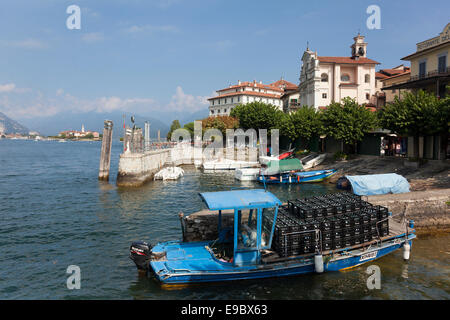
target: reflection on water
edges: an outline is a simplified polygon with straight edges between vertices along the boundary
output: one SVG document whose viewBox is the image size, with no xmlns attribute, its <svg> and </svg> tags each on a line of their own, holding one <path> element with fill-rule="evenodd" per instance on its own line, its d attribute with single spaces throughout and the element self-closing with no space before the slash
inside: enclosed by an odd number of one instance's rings
<svg viewBox="0 0 450 320">
<path fill-rule="evenodd" d="M 410 262 L 404 262 L 401 250 L 374 262 L 382 270 L 381 290 L 369 290 L 366 285 L 368 264 L 343 272 L 309 275 L 286 278 L 196 285 L 174 290 L 163 289 L 152 279 L 140 276 L 127 254 L 131 241 L 141 239 L 155 243 L 161 241 L 180 239 L 181 233 L 178 211 L 189 214 L 203 208 L 198 192 L 226 190 L 243 187 L 262 188 L 258 183 L 236 181 L 232 172 L 202 173 L 193 167 L 186 167 L 184 176 L 179 181 L 154 181 L 141 188 L 129 189 L 116 188 L 115 181 L 121 144 L 114 142 L 112 151 L 111 178 L 110 184 L 97 181 L 100 144 L 14 141 L 2 140 L 0 144 L 0 161 L 2 168 L 0 175 L 0 213 L 2 220 L 0 227 L 0 298 L 9 299 L 192 299 L 448 299 L 450 295 L 449 267 L 450 235 L 421 237 L 413 243 Z M 284 201 L 295 198 L 338 191 L 330 184 L 306 184 L 302 185 L 269 185 L 268 189 Z M 66 267 L 72 264 L 80 266 L 82 275 L 81 290 L 66 290 Z M 20 265 L 20 277 L 16 274 Z"/>
</svg>

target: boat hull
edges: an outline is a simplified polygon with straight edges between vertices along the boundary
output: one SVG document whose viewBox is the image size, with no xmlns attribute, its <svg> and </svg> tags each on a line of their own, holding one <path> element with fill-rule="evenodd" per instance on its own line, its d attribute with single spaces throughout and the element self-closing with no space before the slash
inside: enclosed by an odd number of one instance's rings
<svg viewBox="0 0 450 320">
<path fill-rule="evenodd" d="M 159 269 L 161 264 L 157 265 L 151 264 L 157 279 L 165 286 L 180 285 L 184 285 L 196 283 L 217 282 L 240 280 L 244 280 L 292 276 L 315 273 L 314 256 L 305 258 L 288 260 L 278 263 L 264 264 L 255 266 L 237 267 L 233 267 L 230 263 L 228 266 L 224 263 L 215 265 L 218 270 L 203 270 L 197 271 L 193 270 L 181 269 L 169 271 L 169 270 Z M 358 266 L 372 261 L 378 259 L 399 249 L 407 242 L 411 245 L 415 235 L 411 233 L 406 240 L 404 236 L 395 237 L 386 241 L 379 246 L 375 246 L 371 249 L 364 251 L 350 251 L 342 250 L 338 255 L 324 255 L 324 272 L 340 271 Z M 351 254 L 342 254 L 342 252 L 350 252 Z"/>
<path fill-rule="evenodd" d="M 287 174 L 282 174 L 270 176 L 264 176 L 260 175 L 258 178 L 258 182 L 269 184 L 287 184 L 310 183 L 314 183 L 321 182 L 327 179 L 336 174 L 337 170 L 333 169 L 334 170 L 326 170 L 316 171 L 302 172 L 291 174 L 285 173 Z"/>
</svg>

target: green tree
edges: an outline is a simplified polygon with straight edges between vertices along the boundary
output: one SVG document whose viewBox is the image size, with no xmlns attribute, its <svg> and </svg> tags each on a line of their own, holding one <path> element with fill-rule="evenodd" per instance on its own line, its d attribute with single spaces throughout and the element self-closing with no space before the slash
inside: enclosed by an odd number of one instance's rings
<svg viewBox="0 0 450 320">
<path fill-rule="evenodd" d="M 281 124 L 281 135 L 288 137 L 292 142 L 300 138 L 307 140 L 311 139 L 312 137 L 321 133 L 323 129 L 322 128 L 321 115 L 314 107 L 304 106 L 299 109 L 295 112 L 290 114 L 286 114 Z"/>
<path fill-rule="evenodd" d="M 232 109 L 230 116 L 239 119 L 239 125 L 242 129 L 246 130 L 251 128 L 256 130 L 261 129 L 267 129 L 270 136 L 270 129 L 280 129 L 282 123 L 285 118 L 285 114 L 283 112 L 273 105 L 260 102 L 253 102 L 242 105 L 238 105 Z"/>
<path fill-rule="evenodd" d="M 342 103 L 333 103 L 327 107 L 326 111 L 323 111 L 320 118 L 323 126 L 323 130 L 325 134 L 330 136 L 337 140 L 341 140 L 343 144 L 356 147 L 356 142 L 363 140 L 364 135 L 377 127 L 377 119 L 376 114 L 368 109 L 363 105 L 359 105 L 354 99 L 348 98 L 344 98 Z"/>
<path fill-rule="evenodd" d="M 173 120 L 172 124 L 171 125 L 170 129 L 167 135 L 167 140 L 169 141 L 171 140 L 171 136 L 174 131 L 180 128 L 181 128 L 181 126 L 179 120 Z"/>
<path fill-rule="evenodd" d="M 449 101 L 448 95 L 446 98 L 440 100 L 433 94 L 420 90 L 414 93 L 406 92 L 403 96 L 401 100 L 396 96 L 393 102 L 388 104 L 380 110 L 379 115 L 380 122 L 382 127 L 390 130 L 400 135 L 410 136 L 414 136 L 414 154 L 417 159 L 420 155 L 419 150 L 419 137 L 422 136 L 438 134 L 448 134 L 448 117 L 449 113 L 448 109 Z"/>
<path fill-rule="evenodd" d="M 186 124 L 182 127 L 186 130 L 189 131 L 190 135 L 191 135 L 191 139 L 193 139 L 194 135 L 194 122 L 191 122 Z"/>
</svg>

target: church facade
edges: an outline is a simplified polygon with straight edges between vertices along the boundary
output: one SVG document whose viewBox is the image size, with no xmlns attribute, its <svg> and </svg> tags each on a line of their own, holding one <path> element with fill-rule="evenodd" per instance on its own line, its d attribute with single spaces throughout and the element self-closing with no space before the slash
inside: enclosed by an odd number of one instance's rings
<svg viewBox="0 0 450 320">
<path fill-rule="evenodd" d="M 347 97 L 354 98 L 360 104 L 371 104 L 376 92 L 375 68 L 378 62 L 371 59 L 367 58 L 367 44 L 364 40 L 364 36 L 359 35 L 354 38 L 354 42 L 351 46 L 351 56 L 343 56 L 339 57 L 331 56 L 321 56 L 307 48 L 302 57 L 302 65 L 300 75 L 300 82 L 299 89 L 301 106 L 313 106 L 317 109 L 324 108 L 334 102 L 341 102 L 343 98 Z"/>
</svg>

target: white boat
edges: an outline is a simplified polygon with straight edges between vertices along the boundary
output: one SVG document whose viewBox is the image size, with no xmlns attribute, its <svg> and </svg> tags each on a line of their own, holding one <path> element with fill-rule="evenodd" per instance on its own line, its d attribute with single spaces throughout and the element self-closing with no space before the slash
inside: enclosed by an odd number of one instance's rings
<svg viewBox="0 0 450 320">
<path fill-rule="evenodd" d="M 234 170 L 240 168 L 251 168 L 258 167 L 260 163 L 256 162 L 241 161 L 226 159 L 222 159 L 220 160 L 216 160 L 203 162 L 202 166 L 204 170 Z"/>
<path fill-rule="evenodd" d="M 235 177 L 237 180 L 244 181 L 256 181 L 260 173 L 260 168 L 242 168 L 240 169 L 236 169 L 235 172 Z"/>
<path fill-rule="evenodd" d="M 325 160 L 326 156 L 326 154 L 311 154 L 301 159 L 300 159 L 302 163 L 303 167 L 303 169 L 309 169 L 314 167 L 320 164 Z"/>
<path fill-rule="evenodd" d="M 159 172 L 155 174 L 154 179 L 155 180 L 176 180 L 184 174 L 184 170 L 178 167 L 168 167 L 159 171 Z"/>
</svg>

